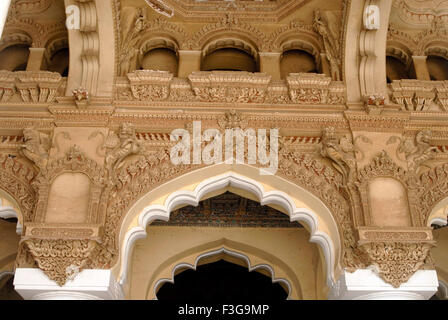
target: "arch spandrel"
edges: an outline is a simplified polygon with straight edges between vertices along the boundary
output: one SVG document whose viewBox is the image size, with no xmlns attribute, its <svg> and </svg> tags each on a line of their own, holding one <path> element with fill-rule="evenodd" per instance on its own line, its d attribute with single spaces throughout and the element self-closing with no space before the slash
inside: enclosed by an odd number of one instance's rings
<svg viewBox="0 0 448 320">
<path fill-rule="evenodd" d="M 252 193 L 262 205 L 270 205 L 282 208 L 290 217 L 291 221 L 300 221 L 306 225 L 311 235 L 310 241 L 319 244 L 326 262 L 327 283 L 333 283 L 336 274 L 340 271 L 340 263 L 341 247 L 339 230 L 334 218 L 326 205 L 310 192 L 303 188 L 277 176 L 259 176 L 257 168 L 246 166 L 215 165 L 211 167 L 197 170 L 166 183 L 140 198 L 128 212 L 121 227 L 120 236 L 120 263 L 115 265 L 114 270 L 119 276 L 123 284 L 126 280 L 126 275 L 133 244 L 139 238 L 146 237 L 146 226 L 156 219 L 168 221 L 170 212 L 181 205 L 196 205 L 206 195 L 228 187 L 232 187 Z"/>
</svg>

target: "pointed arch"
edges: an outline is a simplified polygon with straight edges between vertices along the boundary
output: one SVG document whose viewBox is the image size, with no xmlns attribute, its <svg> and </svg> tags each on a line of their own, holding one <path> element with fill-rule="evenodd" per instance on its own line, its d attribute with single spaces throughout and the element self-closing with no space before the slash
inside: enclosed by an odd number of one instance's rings
<svg viewBox="0 0 448 320">
<path fill-rule="evenodd" d="M 300 284 L 296 281 L 277 276 L 278 272 L 277 268 L 272 266 L 271 261 L 264 261 L 261 263 L 253 264 L 249 256 L 230 245 L 224 240 L 222 246 L 218 248 L 207 250 L 201 253 L 197 253 L 193 263 L 185 262 L 186 256 L 180 259 L 181 262 L 178 262 L 171 271 L 170 277 L 166 278 L 167 277 L 159 278 L 152 287 L 154 297 L 157 299 L 157 291 L 161 288 L 164 283 L 170 283 L 174 284 L 174 278 L 178 271 L 187 269 L 196 270 L 201 260 L 217 256 L 224 255 L 238 259 L 245 262 L 249 272 L 260 270 L 264 270 L 268 272 L 273 284 L 278 283 L 288 292 L 288 300 L 291 299 L 293 288 L 297 291 L 299 291 L 295 293 L 300 295 Z M 152 294 L 148 291 L 147 296 Z M 151 291 L 151 288 L 147 289 Z"/>
<path fill-rule="evenodd" d="M 331 285 L 335 279 L 335 274 L 340 272 L 341 242 L 338 227 L 330 211 L 324 203 L 311 193 L 303 188 L 277 176 L 258 176 L 258 169 L 243 165 L 239 167 L 246 167 L 245 174 L 240 173 L 237 169 L 220 173 L 226 167 L 222 164 L 194 171 L 168 182 L 145 195 L 137 201 L 127 214 L 121 225 L 120 236 L 120 250 L 119 263 L 113 268 L 119 275 L 120 284 L 126 283 L 128 270 L 134 244 L 138 239 L 147 238 L 146 227 L 156 220 L 168 221 L 172 211 L 187 204 L 195 206 L 206 196 L 212 194 L 218 194 L 227 188 L 237 189 L 250 195 L 249 198 L 258 200 L 261 205 L 268 205 L 289 215 L 291 222 L 298 221 L 304 224 L 310 234 L 310 242 L 318 244 L 322 256 L 324 260 L 327 285 Z"/>
</svg>

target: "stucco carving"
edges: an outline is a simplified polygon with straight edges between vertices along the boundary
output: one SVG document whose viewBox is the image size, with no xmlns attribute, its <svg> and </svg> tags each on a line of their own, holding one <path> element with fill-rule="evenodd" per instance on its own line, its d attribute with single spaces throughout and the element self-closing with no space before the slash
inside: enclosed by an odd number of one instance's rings
<svg viewBox="0 0 448 320">
<path fill-rule="evenodd" d="M 321 14 L 319 10 L 314 11 L 314 27 L 319 34 L 321 35 L 324 46 L 326 56 L 330 64 L 331 74 L 333 80 L 338 81 L 342 80 L 341 76 L 340 65 L 340 53 L 339 46 L 337 40 L 338 37 L 335 37 L 332 32 L 328 25 L 328 22 L 324 21 Z"/>
<path fill-rule="evenodd" d="M 142 150 L 142 145 L 136 139 L 135 133 L 135 129 L 133 125 L 128 123 L 123 123 L 120 127 L 118 135 L 113 132 L 111 132 L 106 142 L 106 146 L 109 150 L 106 157 L 106 167 L 108 175 L 108 179 L 109 184 L 117 184 L 117 174 L 121 166 L 124 159 L 129 156 L 134 154 L 138 154 Z"/>
<path fill-rule="evenodd" d="M 427 161 L 433 159 L 438 148 L 430 145 L 430 141 L 432 137 L 432 130 L 424 130 L 417 133 L 414 139 L 410 138 L 402 139 L 398 137 L 394 136 L 389 139 L 388 144 L 393 143 L 399 139 L 400 143 L 397 149 L 397 155 L 399 158 L 399 153 L 404 153 L 406 161 L 408 165 L 408 170 L 415 171 Z"/>
<path fill-rule="evenodd" d="M 374 242 L 363 245 L 362 248 L 366 251 L 372 262 L 378 268 L 379 274 L 386 282 L 391 284 L 396 288 L 409 280 L 412 275 L 424 265 L 429 253 L 432 244 L 426 243 L 403 243 L 399 242 L 383 243 L 376 243 Z"/>
<path fill-rule="evenodd" d="M 73 278 L 72 270 L 75 268 L 81 271 L 84 269 L 101 269 L 109 265 L 103 264 L 104 260 L 104 251 L 97 242 L 90 240 L 66 240 L 60 239 L 56 240 L 32 239 L 28 239 L 22 241 L 21 246 L 28 251 L 40 269 L 52 280 L 62 286 L 70 279 Z"/>
<path fill-rule="evenodd" d="M 48 161 L 49 153 L 51 147 L 51 143 L 50 136 L 31 128 L 23 130 L 25 144 L 22 147 L 22 153 L 30 160 L 40 169 L 45 169 Z"/>
</svg>

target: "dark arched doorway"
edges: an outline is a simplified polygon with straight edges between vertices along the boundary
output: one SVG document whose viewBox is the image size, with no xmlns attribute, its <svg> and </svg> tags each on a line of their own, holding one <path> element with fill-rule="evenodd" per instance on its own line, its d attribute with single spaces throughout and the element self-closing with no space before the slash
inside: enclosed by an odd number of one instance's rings
<svg viewBox="0 0 448 320">
<path fill-rule="evenodd" d="M 187 270 L 180 273 L 174 277 L 174 284 L 170 283 L 166 283 L 162 285 L 157 294 L 158 300 L 165 301 L 178 301 L 217 302 L 237 300 L 267 301 L 283 301 L 287 299 L 288 294 L 279 283 L 273 283 L 270 277 L 255 271 L 249 272 L 247 268 L 220 259 L 219 261 L 198 266 L 196 270 Z"/>
</svg>

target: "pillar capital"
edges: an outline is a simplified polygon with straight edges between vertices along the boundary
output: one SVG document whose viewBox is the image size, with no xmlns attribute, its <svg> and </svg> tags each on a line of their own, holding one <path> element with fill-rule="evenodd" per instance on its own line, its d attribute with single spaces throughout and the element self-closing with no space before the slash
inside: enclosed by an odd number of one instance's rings
<svg viewBox="0 0 448 320">
<path fill-rule="evenodd" d="M 428 300 L 437 292 L 438 284 L 437 274 L 435 270 L 418 270 L 406 283 L 402 284 L 399 288 L 395 288 L 383 280 L 371 269 L 359 269 L 352 273 L 345 271 L 331 289 L 328 298 L 330 300 Z"/>
<path fill-rule="evenodd" d="M 124 295 L 123 291 L 110 270 L 83 270 L 73 281 L 69 281 L 62 287 L 55 282 L 49 279 L 40 269 L 26 268 L 17 268 L 15 274 L 14 283 L 15 289 L 24 299 L 29 300 L 119 300 L 124 299 Z"/>
</svg>

